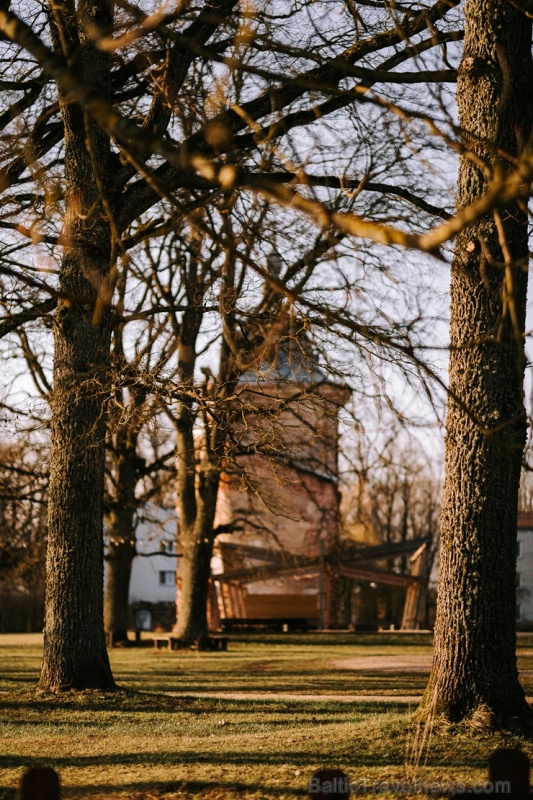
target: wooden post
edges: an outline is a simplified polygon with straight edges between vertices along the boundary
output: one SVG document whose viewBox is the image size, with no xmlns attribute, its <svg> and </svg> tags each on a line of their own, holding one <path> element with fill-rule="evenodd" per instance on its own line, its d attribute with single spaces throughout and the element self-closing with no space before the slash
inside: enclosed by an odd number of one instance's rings
<svg viewBox="0 0 533 800">
<path fill-rule="evenodd" d="M 60 796 L 60 784 L 59 777 L 55 770 L 49 767 L 32 767 L 25 772 L 22 777 L 19 786 L 19 792 L 18 796 L 19 800 L 59 800 Z"/>
<path fill-rule="evenodd" d="M 423 614 L 427 585 L 427 571 L 429 550 L 427 544 L 423 544 L 410 558 L 410 575 L 418 578 L 418 582 L 408 587 L 405 600 L 401 629 L 419 629 Z"/>
<path fill-rule="evenodd" d="M 318 607 L 319 613 L 319 629 L 324 630 L 327 624 L 326 619 L 326 582 L 325 569 L 324 546 L 322 540 L 320 540 L 319 575 Z"/>
<path fill-rule="evenodd" d="M 348 776 L 343 770 L 335 768 L 324 768 L 315 772 L 309 782 L 308 789 L 308 797 L 312 800 L 344 800 L 350 797 L 350 784 Z"/>
<path fill-rule="evenodd" d="M 492 753 L 489 759 L 489 782 L 492 783 L 492 790 L 497 791 L 496 784 L 504 782 L 509 782 L 509 787 L 500 787 L 504 793 L 508 789 L 508 796 L 515 798 L 529 798 L 529 782 L 530 764 L 527 755 L 519 749 L 513 749 L 499 748 Z"/>
<path fill-rule="evenodd" d="M 208 626 L 209 630 L 218 630 L 221 622 L 216 588 L 213 580 L 210 576 L 208 590 Z"/>
<path fill-rule="evenodd" d="M 324 593 L 325 599 L 325 623 L 324 628 L 329 631 L 333 626 L 333 618 L 334 614 L 333 603 L 333 592 L 334 576 L 330 566 L 326 566 L 324 570 L 324 577 L 325 589 Z"/>
</svg>

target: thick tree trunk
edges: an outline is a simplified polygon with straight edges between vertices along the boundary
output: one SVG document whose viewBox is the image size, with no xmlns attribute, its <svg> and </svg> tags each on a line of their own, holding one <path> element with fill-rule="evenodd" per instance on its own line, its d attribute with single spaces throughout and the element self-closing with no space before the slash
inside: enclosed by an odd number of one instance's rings
<svg viewBox="0 0 533 800">
<path fill-rule="evenodd" d="M 518 679 L 515 650 L 515 589 L 518 485 L 526 428 L 523 403 L 524 335 L 528 252 L 527 217 L 515 207 L 504 209 L 469 226 L 458 236 L 452 268 L 451 309 L 450 399 L 448 408 L 439 587 L 433 668 L 421 710 L 427 715 L 441 713 L 454 721 L 482 712 L 491 723 L 507 725 L 530 719 L 531 714 Z M 509 163 L 505 156 L 518 156 L 530 132 L 531 80 L 531 22 L 505 0 L 467 0 L 465 42 L 457 89 L 461 129 L 466 150 L 460 165 L 458 193 L 459 209 L 479 198 L 485 190 L 487 170 L 505 170 Z"/>
<path fill-rule="evenodd" d="M 61 106 L 65 135 L 66 210 L 64 232 L 67 242 L 60 270 L 60 288 L 64 299 L 59 300 L 55 320 L 54 385 L 52 405 L 46 604 L 44 635 L 44 651 L 40 687 L 51 691 L 92 688 L 111 689 L 114 685 L 105 644 L 103 621 L 103 499 L 104 478 L 105 400 L 108 393 L 108 358 L 110 343 L 110 316 L 105 304 L 111 255 L 110 230 L 99 195 L 95 167 L 104 175 L 109 164 L 109 143 L 104 135 L 85 118 L 82 110 L 62 96 Z M 110 25 L 109 5 L 96 3 L 78 13 L 65 11 L 62 43 L 67 35 L 73 48 L 84 44 L 85 49 L 78 66 L 89 83 L 99 82 L 104 93 L 108 72 L 108 58 L 84 41 L 84 27 L 94 35 L 94 24 Z M 64 13 L 55 5 L 54 14 Z"/>
<path fill-rule="evenodd" d="M 95 376 L 90 387 L 79 383 L 80 362 L 76 358 L 76 364 L 56 368 L 51 435 L 52 445 L 50 476 L 46 603 L 44 637 L 44 652 L 40 687 L 49 690 L 99 688 L 106 689 L 114 686 L 106 650 L 103 625 L 103 529 L 102 525 L 103 463 L 103 442 L 105 431 L 102 414 L 102 386 Z M 90 336 L 86 365 L 97 357 L 96 335 Z M 67 355 L 66 341 L 63 347 L 56 345 L 56 361 Z M 78 359 L 80 346 L 75 337 Z M 68 336 L 71 347 L 74 340 Z"/>
<path fill-rule="evenodd" d="M 105 424 L 104 400 L 107 381 L 106 359 L 110 328 L 103 319 L 97 323 L 93 319 L 94 307 L 78 302 L 60 303 L 56 322 L 54 385 L 52 405 L 50 480 L 44 655 L 40 686 L 50 690 L 96 688 L 112 688 L 114 684 L 106 651 L 103 624 L 103 493 Z M 80 252 L 72 247 L 65 256 L 62 267 L 69 273 L 69 295 L 87 295 L 91 288 L 81 275 Z M 72 290 L 73 276 L 77 276 L 78 291 Z M 84 249 L 94 264 L 98 256 Z M 101 269 L 107 263 L 102 259 L 98 261 Z"/>
</svg>

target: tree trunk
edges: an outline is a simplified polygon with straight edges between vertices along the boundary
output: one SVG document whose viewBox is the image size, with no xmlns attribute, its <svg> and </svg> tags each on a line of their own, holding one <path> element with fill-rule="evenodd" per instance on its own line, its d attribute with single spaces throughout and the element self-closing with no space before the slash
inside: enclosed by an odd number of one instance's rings
<svg viewBox="0 0 533 800">
<path fill-rule="evenodd" d="M 196 410 L 189 399 L 178 403 L 177 442 L 177 473 L 178 539 L 181 551 L 178 574 L 177 611 L 176 634 L 185 642 L 194 642 L 208 635 L 207 613 L 211 559 L 216 535 L 214 525 L 225 440 L 229 423 L 220 410 L 216 419 L 210 420 L 203 408 L 204 438 L 201 446 L 195 434 Z M 183 384 L 193 385 L 195 352 L 191 342 L 195 344 L 199 325 L 190 324 L 188 328 L 184 325 L 179 346 L 180 368 Z M 223 378 L 219 396 L 223 400 L 232 388 L 233 384 L 221 370 Z M 188 342 L 185 338 L 186 332 L 192 333 Z M 203 403 L 207 402 L 208 387 Z"/>
<path fill-rule="evenodd" d="M 515 650 L 515 590 L 518 490 L 526 424 L 523 402 L 524 336 L 528 251 L 527 217 L 520 208 L 505 208 L 469 226 L 458 236 L 452 268 L 451 307 L 450 399 L 448 407 L 439 586 L 433 667 L 421 710 L 427 716 L 440 713 L 455 721 L 478 713 L 493 724 L 509 725 L 532 716 L 518 679 Z M 468 0 L 466 7 L 465 43 L 457 90 L 460 121 L 466 153 L 461 157 L 458 191 L 459 209 L 479 198 L 487 187 L 487 170 L 506 170 L 510 157 L 519 155 L 530 133 L 532 72 L 531 67 L 531 22 L 505 0 Z"/>
<path fill-rule="evenodd" d="M 106 559 L 106 580 L 104 598 L 104 621 L 106 633 L 111 636 L 112 643 L 127 642 L 129 592 L 132 564 L 136 554 L 136 534 L 135 515 L 140 503 L 136 496 L 136 488 L 139 477 L 138 467 L 141 460 L 137 457 L 138 423 L 138 415 L 135 413 L 130 423 L 122 427 L 120 422 L 111 420 L 112 429 L 109 436 L 108 470 L 110 473 L 108 494 L 106 498 L 107 511 L 106 516 L 106 525 L 108 540 Z M 132 407 L 136 411 L 142 408 L 145 398 L 145 392 L 132 392 Z"/>
<path fill-rule="evenodd" d="M 93 688 L 110 689 L 115 687 L 106 650 L 103 623 L 103 509 L 105 418 L 105 399 L 108 392 L 108 358 L 110 343 L 110 314 L 106 307 L 111 251 L 110 228 L 99 194 L 95 167 L 104 175 L 109 167 L 109 142 L 99 129 L 86 119 L 82 110 L 62 95 L 60 105 L 64 125 L 65 145 L 66 206 L 64 234 L 67 242 L 60 268 L 60 288 L 62 299 L 58 303 L 55 322 L 54 384 L 52 407 L 46 602 L 44 636 L 44 651 L 40 687 L 52 691 Z M 77 65 L 85 80 L 94 85 L 97 81 L 104 94 L 109 71 L 108 57 L 86 41 L 94 35 L 95 25 L 109 26 L 111 22 L 108 3 L 97 3 L 80 11 L 55 9 L 51 13 L 64 14 L 61 44 L 74 48 L 85 47 Z M 51 25 L 57 46 L 60 37 Z"/>
<path fill-rule="evenodd" d="M 109 339 L 107 326 L 103 321 L 96 325 L 92 319 L 92 308 L 88 312 L 80 303 L 62 304 L 58 311 L 55 342 L 54 390 L 52 404 L 49 516 L 44 652 L 40 687 L 50 690 L 97 688 L 106 689 L 114 686 L 105 645 L 103 622 L 103 493 L 105 424 L 103 404 L 106 381 L 105 356 Z M 74 273 L 79 270 L 78 253 L 70 251 L 62 263 Z M 80 280 L 80 289 L 89 290 Z"/>
<path fill-rule="evenodd" d="M 182 553 L 179 578 L 176 635 L 186 642 L 193 642 L 208 635 L 207 609 L 210 568 L 215 536 L 214 529 L 214 521 L 219 481 L 219 471 L 214 469 L 205 481 L 206 484 L 197 498 L 198 511 L 194 523 L 186 528 L 179 523 L 179 537 Z"/>
<path fill-rule="evenodd" d="M 106 557 L 106 578 L 104 598 L 104 621 L 106 633 L 111 636 L 113 645 L 122 642 L 128 642 L 128 610 L 129 592 L 132 564 L 136 554 L 135 533 L 132 516 L 129 509 L 115 511 L 110 515 L 108 526 L 109 542 Z"/>
</svg>

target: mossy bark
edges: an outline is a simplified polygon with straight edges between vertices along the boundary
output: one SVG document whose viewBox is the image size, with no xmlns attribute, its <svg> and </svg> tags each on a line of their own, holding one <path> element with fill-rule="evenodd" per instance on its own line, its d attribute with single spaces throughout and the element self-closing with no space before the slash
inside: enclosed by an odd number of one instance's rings
<svg viewBox="0 0 533 800">
<path fill-rule="evenodd" d="M 532 718 L 519 682 L 515 651 L 517 503 L 522 454 L 527 430 L 523 399 L 524 340 L 528 252 L 527 214 L 515 206 L 496 211 L 468 226 L 456 239 L 451 282 L 451 346 L 449 370 L 450 395 L 447 422 L 439 585 L 433 667 L 421 710 L 426 716 L 441 713 L 455 721 L 483 711 L 496 724 L 509 725 Z M 460 123 L 465 150 L 460 162 L 458 190 L 459 210 L 483 195 L 492 174 L 509 169 L 524 147 L 531 132 L 531 22 L 506 0 L 468 0 L 466 7 L 465 41 L 457 88 Z"/>
</svg>

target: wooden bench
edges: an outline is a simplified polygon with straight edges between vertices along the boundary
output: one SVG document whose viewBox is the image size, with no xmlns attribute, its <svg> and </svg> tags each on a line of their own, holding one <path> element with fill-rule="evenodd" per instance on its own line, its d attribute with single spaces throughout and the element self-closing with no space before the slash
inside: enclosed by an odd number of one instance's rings
<svg viewBox="0 0 533 800">
<path fill-rule="evenodd" d="M 260 631 L 279 632 L 286 633 L 296 631 L 307 632 L 310 626 L 310 622 L 308 618 L 293 618 L 289 617 L 269 618 L 246 618 L 228 617 L 220 621 L 223 632 L 235 630 L 244 632 L 262 630 Z"/>
<path fill-rule="evenodd" d="M 228 645 L 229 637 L 222 635 L 209 635 L 208 640 L 209 644 L 213 645 L 212 649 L 218 651 L 227 651 Z"/>
<path fill-rule="evenodd" d="M 190 645 L 185 644 L 177 637 L 171 634 L 153 635 L 154 649 L 161 649 L 166 647 L 168 650 L 191 649 L 195 649 L 209 651 L 227 651 L 229 637 L 222 635 L 209 635 L 203 642 Z"/>
<path fill-rule="evenodd" d="M 172 636 L 168 635 L 154 635 L 153 638 L 154 649 L 160 649 L 166 647 L 168 649 L 172 649 Z"/>
</svg>

